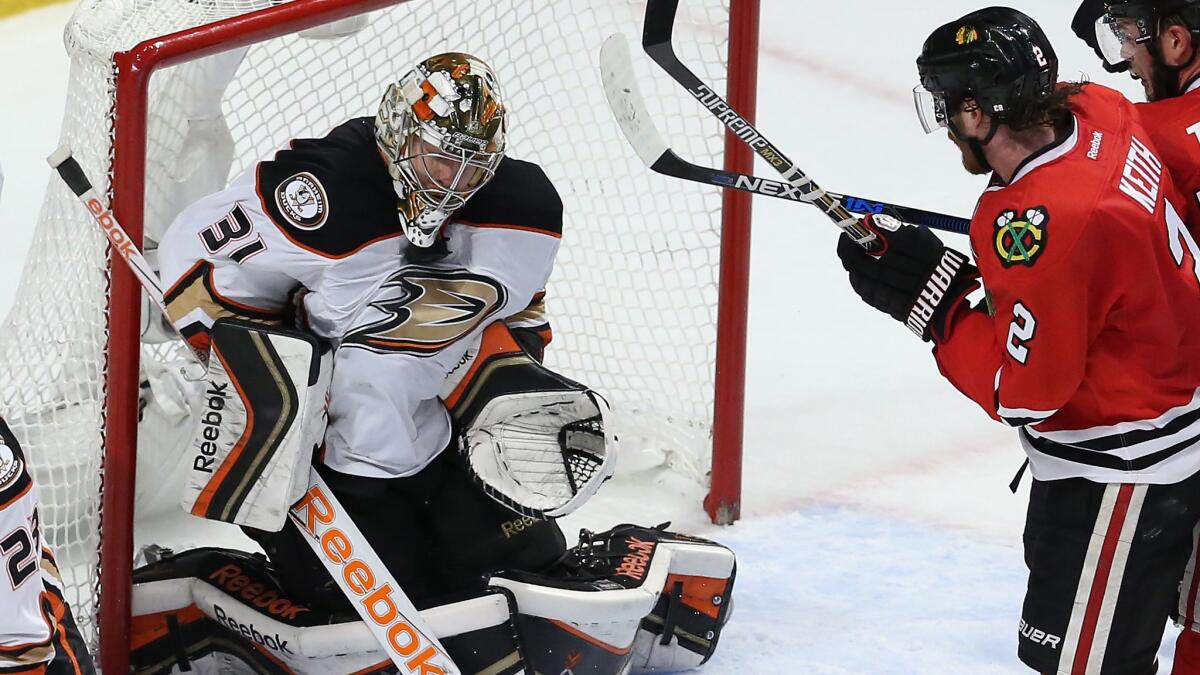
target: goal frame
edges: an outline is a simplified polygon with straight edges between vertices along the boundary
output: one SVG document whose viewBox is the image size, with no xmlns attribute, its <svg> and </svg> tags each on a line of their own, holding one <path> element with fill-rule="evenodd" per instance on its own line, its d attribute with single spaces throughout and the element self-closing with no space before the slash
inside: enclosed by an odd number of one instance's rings
<svg viewBox="0 0 1200 675">
<path fill-rule="evenodd" d="M 109 255 L 108 342 L 105 349 L 107 380 L 105 400 L 98 595 L 99 659 L 102 672 L 128 673 L 130 635 L 139 376 L 141 291 L 131 271 Z M 113 56 L 115 75 L 110 193 L 113 212 L 135 242 L 143 239 L 148 100 L 151 78 L 159 69 L 414 0 L 298 0 L 148 40 Z M 751 194 L 729 190 L 723 194 L 714 393 L 711 486 L 703 506 L 715 524 L 732 524 L 740 515 L 743 420 L 750 248 Z M 730 0 L 727 101 L 752 123 L 755 115 L 759 13 L 759 0 Z M 724 167 L 729 171 L 752 174 L 753 152 L 730 132 L 726 132 Z"/>
</svg>

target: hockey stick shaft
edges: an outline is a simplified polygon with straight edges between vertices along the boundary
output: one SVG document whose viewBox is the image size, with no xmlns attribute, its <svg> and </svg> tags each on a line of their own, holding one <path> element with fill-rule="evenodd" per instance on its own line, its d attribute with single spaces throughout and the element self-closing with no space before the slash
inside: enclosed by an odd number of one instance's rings
<svg viewBox="0 0 1200 675">
<path fill-rule="evenodd" d="M 811 195 L 816 189 L 811 183 L 799 186 L 779 181 L 693 164 L 679 157 L 663 139 L 638 90 L 626 42 L 622 35 L 616 34 L 607 39 L 601 51 L 600 62 L 602 79 L 610 107 L 624 135 L 645 165 L 660 174 L 704 184 L 802 203 L 811 203 Z M 832 193 L 828 193 L 850 212 L 862 214 L 885 214 L 904 222 L 946 231 L 964 234 L 969 230 L 969 220 L 874 199 Z"/>
<path fill-rule="evenodd" d="M 109 240 L 114 252 L 124 260 L 150 298 L 159 308 L 165 317 L 169 317 L 166 306 L 161 282 L 139 249 L 97 193 L 93 185 L 67 145 L 60 147 L 46 159 L 49 164 L 83 204 Z M 179 333 L 181 339 L 197 362 L 202 364 L 206 362 L 186 338 Z"/>
<path fill-rule="evenodd" d="M 418 673 L 422 675 L 460 675 L 460 671 L 434 633 L 314 468 L 310 472 L 309 487 L 304 497 L 294 504 L 289 512 L 290 518 L 388 655 L 402 673 Z"/>
<path fill-rule="evenodd" d="M 669 154 L 657 158 L 651 168 L 657 172 L 691 181 L 802 203 L 808 203 L 807 188 L 799 188 L 784 182 L 699 166 L 685 161 L 669 150 Z M 857 196 L 826 192 L 829 196 L 838 201 L 850 212 L 858 214 L 884 214 L 908 223 L 960 234 L 968 234 L 970 221 L 967 219 Z"/>
<path fill-rule="evenodd" d="M 654 61 L 741 140 L 781 174 L 790 186 L 808 188 L 804 200 L 822 208 L 830 218 L 862 243 L 869 240 L 861 237 L 868 231 L 854 220 L 854 227 L 846 226 L 844 219 L 849 212 L 866 213 L 886 213 L 903 221 L 966 234 L 969 223 L 966 219 L 854 197 L 856 208 L 849 208 L 840 195 L 823 191 L 784 153 L 680 61 L 674 51 L 671 41 L 679 0 L 648 0 L 643 36 L 643 48 Z"/>
<path fill-rule="evenodd" d="M 809 188 L 804 199 L 821 209 L 830 219 L 868 250 L 879 250 L 882 246 L 875 234 L 866 227 L 835 198 L 821 189 L 793 162 L 738 113 L 718 94 L 711 89 L 677 58 L 671 40 L 679 0 L 648 0 L 643 35 L 643 48 L 654 61 L 731 131 L 781 174 L 787 183 L 798 188 Z"/>
</svg>

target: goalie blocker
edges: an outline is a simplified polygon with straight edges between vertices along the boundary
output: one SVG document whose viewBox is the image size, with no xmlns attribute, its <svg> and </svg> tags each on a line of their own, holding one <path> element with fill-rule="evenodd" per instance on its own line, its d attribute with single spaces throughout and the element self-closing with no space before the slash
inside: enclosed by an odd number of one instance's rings
<svg viewBox="0 0 1200 675">
<path fill-rule="evenodd" d="M 327 420 L 326 399 L 332 373 L 332 353 L 307 333 L 231 319 L 220 319 L 212 326 L 209 365 L 203 394 L 194 403 L 192 416 L 196 424 L 190 453 L 184 455 L 187 479 L 180 502 L 183 509 L 197 516 L 275 532 L 284 526 L 290 506 L 302 497 L 307 486 L 313 452 L 321 443 Z"/>
<path fill-rule="evenodd" d="M 736 565 L 732 552 L 720 545 L 654 528 L 623 525 L 601 534 L 581 533 L 581 543 L 547 574 L 502 573 L 492 577 L 488 590 L 469 598 L 432 607 L 421 613 L 463 673 L 589 673 L 594 675 L 681 670 L 700 666 L 711 657 L 728 616 Z M 289 595 L 277 582 L 272 566 L 263 557 L 225 549 L 206 548 L 165 556 L 135 571 L 133 598 L 134 627 L 131 650 L 133 673 L 300 673 L 327 674 L 396 672 L 364 624 L 351 612 L 314 608 Z M 411 671 L 436 675 L 436 668 Z"/>
</svg>

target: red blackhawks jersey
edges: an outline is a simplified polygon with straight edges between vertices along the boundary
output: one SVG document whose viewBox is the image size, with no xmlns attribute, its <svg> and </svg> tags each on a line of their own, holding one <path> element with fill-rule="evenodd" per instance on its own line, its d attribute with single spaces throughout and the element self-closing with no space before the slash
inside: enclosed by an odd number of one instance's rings
<svg viewBox="0 0 1200 675">
<path fill-rule="evenodd" d="M 1176 186 L 1183 194 L 1181 198 L 1187 205 L 1178 205 L 1185 220 L 1194 234 L 1200 233 L 1200 79 L 1190 85 L 1184 95 L 1154 102 L 1137 104 L 1136 109 L 1154 147 L 1158 149 L 1160 158 L 1172 176 Z"/>
<path fill-rule="evenodd" d="M 989 296 L 988 313 L 960 305 L 952 314 L 935 352 L 942 374 L 993 417 L 1017 427 L 1035 477 L 1041 480 L 1081 477 L 1101 482 L 1172 483 L 1200 470 L 1200 251 L 1181 217 L 1187 196 L 1177 191 L 1132 104 L 1115 91 L 1090 83 L 1072 101 L 1075 121 L 1068 136 L 1028 158 L 1006 185 L 996 178 L 980 200 L 971 225 L 970 240 Z"/>
</svg>

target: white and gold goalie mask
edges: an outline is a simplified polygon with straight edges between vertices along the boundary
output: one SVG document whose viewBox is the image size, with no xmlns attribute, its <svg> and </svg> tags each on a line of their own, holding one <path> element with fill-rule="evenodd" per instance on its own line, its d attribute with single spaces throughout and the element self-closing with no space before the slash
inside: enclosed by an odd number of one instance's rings
<svg viewBox="0 0 1200 675">
<path fill-rule="evenodd" d="M 447 219 L 493 176 L 504 154 L 506 138 L 506 110 L 495 74 L 484 61 L 463 53 L 444 53 L 425 60 L 388 88 L 383 97 L 375 123 L 376 141 L 387 163 L 406 220 L 405 235 L 415 246 L 428 247 L 434 244 L 440 229 Z"/>
</svg>

